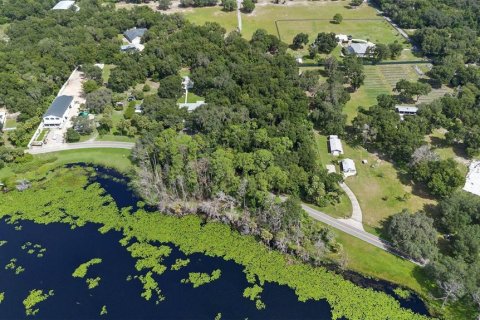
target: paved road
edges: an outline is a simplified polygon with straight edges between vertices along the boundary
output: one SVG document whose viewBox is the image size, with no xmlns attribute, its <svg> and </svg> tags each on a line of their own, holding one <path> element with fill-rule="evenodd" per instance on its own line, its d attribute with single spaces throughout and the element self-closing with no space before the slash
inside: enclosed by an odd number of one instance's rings
<svg viewBox="0 0 480 320">
<path fill-rule="evenodd" d="M 421 264 L 410 259 L 397 251 L 387 242 L 374 235 L 351 226 L 348 224 L 332 217 L 324 213 L 317 210 L 311 208 L 306 205 L 302 204 L 302 208 L 313 218 L 330 226 L 346 233 L 366 242 L 379 248 L 383 250 L 391 253 L 408 260 L 420 266 L 422 266 Z"/>
<path fill-rule="evenodd" d="M 89 142 L 73 143 L 68 143 L 60 145 L 53 146 L 51 147 L 47 146 L 39 147 L 33 147 L 25 152 L 32 154 L 39 154 L 69 150 L 81 149 L 92 148 L 110 148 L 131 149 L 134 147 L 134 143 L 124 142 L 95 141 L 87 141 Z"/>
</svg>

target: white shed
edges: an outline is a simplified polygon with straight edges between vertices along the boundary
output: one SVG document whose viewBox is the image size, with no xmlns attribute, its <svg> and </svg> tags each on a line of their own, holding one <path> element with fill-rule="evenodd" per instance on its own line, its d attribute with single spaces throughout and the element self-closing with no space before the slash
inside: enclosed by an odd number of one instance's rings
<svg viewBox="0 0 480 320">
<path fill-rule="evenodd" d="M 329 138 L 329 149 L 330 153 L 334 156 L 338 156 L 344 153 L 343 148 L 341 141 L 338 137 L 337 135 L 330 135 Z"/>
<path fill-rule="evenodd" d="M 341 168 L 345 177 L 356 175 L 357 171 L 356 172 L 356 167 L 354 162 L 352 159 L 346 158 L 348 159 L 343 159 L 341 162 Z"/>
</svg>

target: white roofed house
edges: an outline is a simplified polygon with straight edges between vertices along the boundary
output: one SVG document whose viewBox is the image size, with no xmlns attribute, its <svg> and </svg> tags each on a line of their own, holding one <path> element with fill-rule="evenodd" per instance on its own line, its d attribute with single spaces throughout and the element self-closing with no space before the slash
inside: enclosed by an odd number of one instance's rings
<svg viewBox="0 0 480 320">
<path fill-rule="evenodd" d="M 480 161 L 476 160 L 471 162 L 469 167 L 469 171 L 467 175 L 465 184 L 463 190 L 474 194 L 480 196 Z"/>
<path fill-rule="evenodd" d="M 59 1 L 52 9 L 53 10 L 66 10 L 75 9 L 75 11 L 79 11 L 79 7 L 75 5 L 75 1 L 69 0 L 61 0 L 63 1 Z"/>
<path fill-rule="evenodd" d="M 337 135 L 330 135 L 329 138 L 328 143 L 329 141 L 329 149 L 330 153 L 334 156 L 338 156 L 344 153 L 343 148 L 341 141 L 338 137 Z"/>
<path fill-rule="evenodd" d="M 356 167 L 354 162 L 352 159 L 346 158 L 348 159 L 343 159 L 340 164 L 341 164 L 341 168 L 344 176 L 345 177 L 356 175 L 357 171 L 356 172 Z"/>
<path fill-rule="evenodd" d="M 62 128 L 68 119 L 68 114 L 73 104 L 73 96 L 62 95 L 58 97 L 57 96 L 43 116 L 43 126 L 46 128 Z"/>
<path fill-rule="evenodd" d="M 396 105 L 395 108 L 396 112 L 400 114 L 401 115 L 416 115 L 418 111 L 418 107 L 414 106 L 408 106 Z"/>
</svg>

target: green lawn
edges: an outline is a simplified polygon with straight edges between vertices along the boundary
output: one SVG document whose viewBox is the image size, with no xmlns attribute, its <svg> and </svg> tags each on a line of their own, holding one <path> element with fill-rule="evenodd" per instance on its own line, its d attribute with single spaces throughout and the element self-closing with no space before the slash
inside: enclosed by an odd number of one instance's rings
<svg viewBox="0 0 480 320">
<path fill-rule="evenodd" d="M 112 115 L 113 128 L 112 128 L 108 134 L 102 135 L 97 136 L 96 141 L 106 141 L 127 142 L 135 142 L 136 139 L 133 137 L 124 136 L 119 134 L 117 131 L 116 127 L 120 120 L 124 119 L 124 110 L 120 111 L 115 110 Z"/>
<path fill-rule="evenodd" d="M 363 222 L 368 232 L 377 233 L 372 229 L 381 227 L 382 221 L 405 208 L 414 211 L 423 209 L 425 205 L 432 204 L 436 204 L 435 200 L 429 198 L 422 194 L 421 190 L 413 190 L 411 185 L 406 185 L 402 183 L 400 174 L 391 163 L 380 159 L 361 147 L 352 147 L 348 145 L 342 140 L 343 147 L 345 152 L 343 158 L 350 158 L 355 161 L 357 170 L 357 176 L 347 178 L 346 183 L 352 190 L 355 194 L 359 202 L 363 212 Z M 337 160 L 340 158 L 331 156 L 328 152 L 327 143 L 327 137 L 322 135 L 317 135 L 317 140 L 320 159 L 322 164 L 330 164 L 333 160 Z M 403 198 L 405 194 L 410 194 L 410 197 L 406 199 Z M 367 160 L 368 164 L 362 164 L 363 159 Z M 337 173 L 340 169 L 337 165 Z"/>
<path fill-rule="evenodd" d="M 22 165 L 13 165 L 0 169 L 0 179 L 3 180 L 7 179 L 15 181 L 22 178 L 30 179 L 34 179 L 59 166 L 71 163 L 90 163 L 114 168 L 122 172 L 127 172 L 134 167 L 129 158 L 131 151 L 124 149 L 103 148 L 99 149 L 86 149 L 70 150 L 39 155 L 35 155 L 33 160 Z"/>
<path fill-rule="evenodd" d="M 466 176 L 468 169 L 468 165 L 469 159 L 467 155 L 463 144 L 456 144 L 453 146 L 449 145 L 445 140 L 445 130 L 438 129 L 431 132 L 433 133 L 426 137 L 426 141 L 432 148 L 440 157 L 442 159 L 454 158 L 459 164 L 458 169 Z"/>
<path fill-rule="evenodd" d="M 405 286 L 425 296 L 428 290 L 425 287 L 426 278 L 421 268 L 407 260 L 401 258 L 389 253 L 341 231 L 334 229 L 338 242 L 341 243 L 347 256 L 347 268 L 372 277 L 385 280 Z"/>
<path fill-rule="evenodd" d="M 109 64 L 105 64 L 103 69 L 102 72 L 102 79 L 104 83 L 106 83 L 110 80 L 109 79 L 111 72 L 112 69 L 115 68 L 115 65 Z"/>
<path fill-rule="evenodd" d="M 43 129 L 40 133 L 36 139 L 36 141 L 38 141 L 43 142 L 47 134 L 49 133 L 50 129 Z"/>
<path fill-rule="evenodd" d="M 17 126 L 17 122 L 16 119 L 6 119 L 5 128 L 15 128 Z"/>
<path fill-rule="evenodd" d="M 341 13 L 345 20 L 340 24 L 333 24 L 328 21 L 279 21 L 278 26 L 282 41 L 289 43 L 298 32 L 305 32 L 309 34 L 311 42 L 318 32 L 330 32 L 350 34 L 355 38 L 362 38 L 387 43 L 396 40 L 403 41 L 396 31 L 377 14 L 376 10 L 364 4 L 359 9 L 346 9 L 347 3 L 342 1 L 334 2 L 317 1 L 301 3 L 291 3 L 287 6 L 267 4 L 258 5 L 252 14 L 242 14 L 243 34 L 246 38 L 250 38 L 255 30 L 262 28 L 277 36 L 275 21 L 290 19 L 331 19 L 335 13 Z M 188 20 L 198 24 L 203 24 L 208 21 L 218 22 L 229 31 L 236 30 L 237 26 L 236 12 L 223 12 L 220 7 L 211 7 L 207 8 L 197 8 L 184 13 Z M 359 19 L 380 19 L 377 21 L 347 21 L 352 18 Z"/>
<path fill-rule="evenodd" d="M 188 95 L 187 99 L 187 103 L 194 103 L 198 101 L 203 101 L 206 99 L 204 98 L 199 96 L 192 92 L 189 92 Z M 180 103 L 184 103 L 185 101 L 185 95 L 184 95 L 178 99 L 177 102 Z"/>
<path fill-rule="evenodd" d="M 156 82 L 149 80 L 148 79 L 145 83 L 139 84 L 134 87 L 134 90 L 137 91 L 143 91 L 144 85 L 147 84 L 150 86 L 150 90 L 146 92 L 144 92 L 144 95 L 150 95 L 157 94 L 158 88 L 159 88 L 159 84 Z"/>
</svg>

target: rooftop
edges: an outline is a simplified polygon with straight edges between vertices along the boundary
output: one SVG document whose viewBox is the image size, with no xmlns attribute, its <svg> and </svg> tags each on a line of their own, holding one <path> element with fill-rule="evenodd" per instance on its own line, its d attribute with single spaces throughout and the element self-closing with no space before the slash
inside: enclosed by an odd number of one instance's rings
<svg viewBox="0 0 480 320">
<path fill-rule="evenodd" d="M 145 28 L 133 28 L 125 31 L 124 34 L 123 34 L 128 41 L 131 42 L 135 39 L 139 37 L 141 38 L 146 33 L 147 29 Z"/>
<path fill-rule="evenodd" d="M 68 108 L 71 104 L 73 100 L 73 96 L 70 96 L 63 95 L 56 97 L 46 112 L 45 111 L 44 117 L 50 116 L 63 117 Z"/>
<path fill-rule="evenodd" d="M 465 185 L 463 189 L 464 190 L 466 191 L 480 196 L 480 161 L 472 161 L 469 167 L 469 171 L 467 175 Z"/>
<path fill-rule="evenodd" d="M 372 44 L 368 43 L 351 43 L 347 48 L 348 52 L 352 54 L 361 55 L 365 55 L 367 51 L 368 48 L 373 46 Z"/>
<path fill-rule="evenodd" d="M 351 172 L 356 171 L 356 169 L 354 161 L 352 159 L 346 158 L 341 161 L 342 166 L 342 170 L 345 172 Z"/>
<path fill-rule="evenodd" d="M 53 10 L 67 10 L 71 8 L 71 7 L 75 5 L 75 1 L 67 0 L 61 0 L 63 1 L 59 1 L 52 9 Z"/>
<path fill-rule="evenodd" d="M 418 107 L 414 106 L 406 106 L 398 105 L 396 106 L 395 107 L 396 111 L 400 113 L 417 113 L 418 109 Z"/>
</svg>

